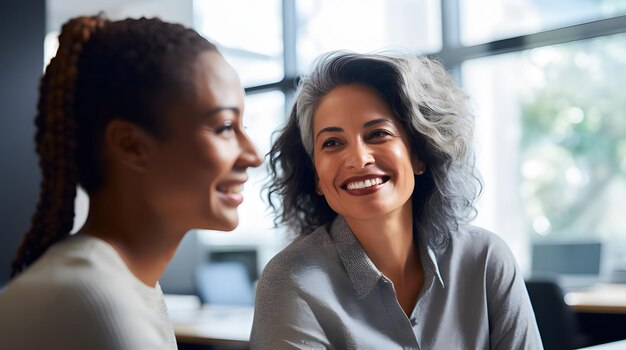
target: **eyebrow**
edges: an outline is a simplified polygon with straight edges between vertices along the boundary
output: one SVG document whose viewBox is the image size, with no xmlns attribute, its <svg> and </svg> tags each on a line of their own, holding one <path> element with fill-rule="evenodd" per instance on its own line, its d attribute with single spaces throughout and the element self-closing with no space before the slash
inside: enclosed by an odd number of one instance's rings
<svg viewBox="0 0 626 350">
<path fill-rule="evenodd" d="M 322 133 L 327 132 L 343 132 L 344 130 L 343 128 L 337 127 L 328 127 L 321 129 L 318 133 L 315 140 L 317 140 Z"/>
<path fill-rule="evenodd" d="M 394 125 L 396 124 L 391 120 L 386 118 L 378 118 L 364 123 L 363 127 L 366 128 L 382 123 L 388 123 Z"/>
<path fill-rule="evenodd" d="M 237 115 L 241 115 L 241 111 L 238 107 L 232 106 L 227 106 L 223 107 L 218 107 L 210 110 L 206 113 L 205 114 L 206 117 L 212 117 L 217 114 L 224 111 L 231 111 L 237 114 Z"/>
<path fill-rule="evenodd" d="M 378 118 L 367 122 L 363 124 L 363 128 L 367 128 L 381 123 L 389 123 L 393 125 L 394 125 L 393 121 L 389 119 L 385 118 Z M 328 127 L 321 129 L 318 133 L 315 140 L 317 140 L 322 133 L 327 132 L 343 132 L 344 130 L 343 128 L 337 127 Z"/>
</svg>

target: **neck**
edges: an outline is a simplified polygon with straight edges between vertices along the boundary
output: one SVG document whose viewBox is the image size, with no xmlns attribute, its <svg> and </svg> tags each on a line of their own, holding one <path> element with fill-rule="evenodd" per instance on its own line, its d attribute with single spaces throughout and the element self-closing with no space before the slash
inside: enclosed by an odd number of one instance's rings
<svg viewBox="0 0 626 350">
<path fill-rule="evenodd" d="M 87 221 L 79 233 L 93 236 L 102 239 L 111 245 L 116 251 L 132 273 L 141 281 L 150 287 L 154 287 L 173 256 L 179 243 L 185 232 L 175 232 L 165 227 L 160 220 L 143 205 L 129 198 L 123 198 L 99 194 L 90 196 L 90 207 Z"/>
<path fill-rule="evenodd" d="M 404 207 L 383 217 L 370 220 L 345 219 L 369 257 L 380 271 L 395 282 L 401 282 L 413 276 L 416 268 L 421 268 L 417 251 L 414 246 L 413 229 L 413 218 L 410 200 Z"/>
</svg>

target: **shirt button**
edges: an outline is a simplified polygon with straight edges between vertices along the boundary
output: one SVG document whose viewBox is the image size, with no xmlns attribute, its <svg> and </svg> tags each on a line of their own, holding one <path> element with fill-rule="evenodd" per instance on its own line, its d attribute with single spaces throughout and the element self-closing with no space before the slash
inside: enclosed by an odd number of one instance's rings
<svg viewBox="0 0 626 350">
<path fill-rule="evenodd" d="M 411 325 L 414 326 L 417 324 L 417 319 L 415 318 L 411 318 L 410 321 Z"/>
</svg>

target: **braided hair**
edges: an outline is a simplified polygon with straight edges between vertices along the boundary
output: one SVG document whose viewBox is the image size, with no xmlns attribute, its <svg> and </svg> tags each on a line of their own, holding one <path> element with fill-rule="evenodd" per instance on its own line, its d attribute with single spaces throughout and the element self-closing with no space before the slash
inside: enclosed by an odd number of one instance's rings
<svg viewBox="0 0 626 350">
<path fill-rule="evenodd" d="M 105 127 L 114 117 L 132 122 L 158 138 L 166 138 L 162 113 L 164 104 L 173 102 L 176 97 L 189 92 L 192 77 L 189 73 L 193 62 L 201 52 L 216 51 L 216 47 L 196 32 L 181 25 L 168 23 L 155 18 L 127 19 L 113 22 L 99 16 L 73 18 L 64 24 L 59 39 L 59 46 L 56 56 L 52 59 L 40 81 L 35 141 L 42 176 L 39 200 L 29 230 L 23 238 L 12 266 L 12 276 L 17 275 L 42 255 L 48 247 L 68 236 L 73 225 L 76 188 L 80 184 L 89 195 L 100 191 L 106 182 L 101 147 Z"/>
</svg>

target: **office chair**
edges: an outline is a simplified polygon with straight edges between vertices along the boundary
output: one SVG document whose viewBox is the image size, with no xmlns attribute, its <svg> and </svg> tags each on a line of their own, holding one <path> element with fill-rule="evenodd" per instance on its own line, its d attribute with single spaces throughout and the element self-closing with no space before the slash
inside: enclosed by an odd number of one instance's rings
<svg viewBox="0 0 626 350">
<path fill-rule="evenodd" d="M 588 337 L 578 333 L 577 317 L 574 311 L 564 302 L 564 294 L 556 279 L 549 277 L 542 277 L 540 278 L 533 278 L 525 281 L 535 315 L 542 341 L 545 350 L 570 350 L 585 346 L 588 342 Z"/>
<path fill-rule="evenodd" d="M 235 262 L 216 262 L 199 265 L 195 272 L 196 290 L 203 304 L 235 305 L 250 306 L 254 306 L 254 296 L 252 284 L 245 266 L 243 263 Z"/>
</svg>

